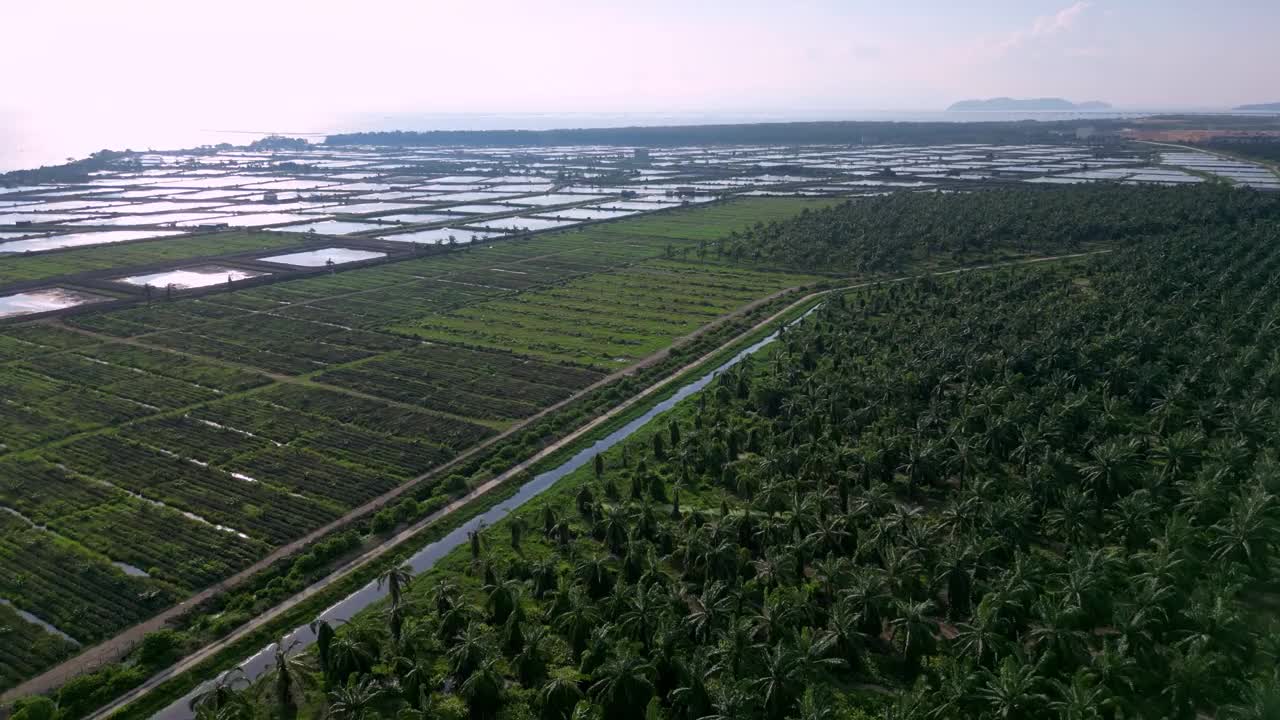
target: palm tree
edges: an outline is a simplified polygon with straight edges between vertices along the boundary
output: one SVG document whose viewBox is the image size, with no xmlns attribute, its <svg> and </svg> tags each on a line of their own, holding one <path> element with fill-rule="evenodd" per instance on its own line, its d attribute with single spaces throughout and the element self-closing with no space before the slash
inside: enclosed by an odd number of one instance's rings
<svg viewBox="0 0 1280 720">
<path fill-rule="evenodd" d="M 576 586 L 568 595 L 569 607 L 554 619 L 555 628 L 568 640 L 575 661 L 579 660 L 592 630 L 598 625 L 601 619 L 600 614 L 591 602 Z"/>
<path fill-rule="evenodd" d="M 713 707 L 707 681 L 714 671 L 708 654 L 701 645 L 679 659 L 679 680 L 677 686 L 669 694 L 673 714 L 683 720 L 697 720 L 707 715 Z"/>
<path fill-rule="evenodd" d="M 374 678 L 366 676 L 356 682 L 337 688 L 329 693 L 329 716 L 337 720 L 364 720 L 371 717 L 376 718 L 380 716 L 375 709 L 376 703 L 383 694 L 383 690 Z"/>
<path fill-rule="evenodd" d="M 999 658 L 1008 644 L 1008 636 L 994 609 L 994 605 L 984 600 L 970 623 L 958 623 L 955 642 L 959 653 L 970 658 L 979 666 L 989 667 L 995 659 Z"/>
<path fill-rule="evenodd" d="M 492 645 L 492 638 L 487 628 L 479 623 L 471 622 L 446 653 L 452 674 L 457 680 L 462 681 L 468 677 L 488 658 L 493 654 Z"/>
<path fill-rule="evenodd" d="M 505 623 L 510 615 L 517 609 L 524 584 L 518 580 L 509 578 L 492 585 L 487 585 L 482 589 L 487 595 L 486 604 L 490 612 L 490 617 L 495 625 L 501 625 Z"/>
<path fill-rule="evenodd" d="M 1273 677 L 1268 679 L 1264 677 L 1255 680 L 1246 687 L 1244 695 L 1239 702 L 1224 706 L 1219 716 L 1225 720 L 1269 720 L 1280 716 L 1280 681 Z"/>
<path fill-rule="evenodd" d="M 796 691 L 806 680 L 801 669 L 800 659 L 792 649 L 779 642 L 766 652 L 760 664 L 762 675 L 752 682 L 751 688 L 763 702 L 768 717 L 777 720 L 785 716 L 793 704 Z"/>
<path fill-rule="evenodd" d="M 933 648 L 935 624 L 930 618 L 935 609 L 932 602 L 927 600 L 919 602 L 897 601 L 894 616 L 890 621 L 895 643 L 911 668 L 918 667 L 919 659 Z"/>
<path fill-rule="evenodd" d="M 301 654 L 290 654 L 297 641 L 285 645 L 285 639 L 281 638 L 275 644 L 273 663 L 268 671 L 267 675 L 273 689 L 273 698 L 281 716 L 287 720 L 295 717 L 303 694 L 303 687 L 307 682 L 311 668 L 309 664 Z"/>
<path fill-rule="evenodd" d="M 667 607 L 664 602 L 661 589 L 655 586 L 646 590 L 639 590 L 627 596 L 626 610 L 617 616 L 619 627 L 632 638 L 640 641 L 647 653 L 651 648 L 655 630 L 664 620 Z"/>
<path fill-rule="evenodd" d="M 419 711 L 425 710 L 428 703 L 431 686 L 436 672 L 433 661 L 427 658 L 411 658 L 398 655 L 391 663 L 400 697 L 412 708 Z"/>
<path fill-rule="evenodd" d="M 412 580 L 412 575 L 408 567 L 404 565 L 398 565 L 389 569 L 378 578 L 377 585 L 379 589 L 385 584 L 388 588 L 390 600 L 389 617 L 389 624 L 393 641 L 399 646 L 402 638 L 404 616 L 403 591 Z"/>
<path fill-rule="evenodd" d="M 219 676 L 204 690 L 196 694 L 188 703 L 188 708 L 201 720 L 217 718 L 228 720 L 232 718 L 247 718 L 251 713 L 252 706 L 247 696 L 236 687 L 247 685 L 247 679 L 242 669 L 237 667 Z"/>
<path fill-rule="evenodd" d="M 333 640 L 329 653 L 329 674 L 325 678 L 332 678 L 330 682 L 334 685 L 345 685 L 352 675 L 367 673 L 374 665 L 378 654 L 375 649 L 355 632 L 349 630 Z"/>
<path fill-rule="evenodd" d="M 322 619 L 318 619 L 308 626 L 316 637 L 317 655 L 318 664 L 324 678 L 326 688 L 330 685 L 332 669 L 331 662 L 331 646 L 335 636 L 335 632 L 332 626 L 326 621 Z"/>
<path fill-rule="evenodd" d="M 545 676 L 548 660 L 548 635 L 546 629 L 540 625 L 536 625 L 525 633 L 521 650 L 512 661 L 516 674 L 522 685 L 529 688 L 535 685 Z"/>
<path fill-rule="evenodd" d="M 568 720 L 574 708 L 584 696 L 579 686 L 580 676 L 570 670 L 559 673 L 544 683 L 538 691 L 537 697 L 540 710 L 539 717 L 543 720 Z"/>
<path fill-rule="evenodd" d="M 504 680 L 497 666 L 497 658 L 491 656 L 481 660 L 459 687 L 459 694 L 467 701 L 473 719 L 482 720 L 495 717 L 502 704 L 503 698 Z"/>
<path fill-rule="evenodd" d="M 858 668 L 861 664 L 861 655 L 869 638 L 861 628 L 863 619 L 851 598 L 846 595 L 834 604 L 829 615 L 827 626 L 834 636 L 840 656 L 853 668 Z"/>
<path fill-rule="evenodd" d="M 1048 706 L 1057 712 L 1062 720 L 1104 720 L 1109 717 L 1114 703 L 1106 688 L 1100 685 L 1088 670 L 1080 669 L 1071 676 L 1069 682 L 1055 679 L 1051 680 L 1054 692 Z"/>
<path fill-rule="evenodd" d="M 749 683 L 731 678 L 715 687 L 712 704 L 716 711 L 698 720 L 739 720 L 753 716 L 756 705 L 756 695 Z"/>
<path fill-rule="evenodd" d="M 606 717 L 636 720 L 644 718 L 646 706 L 654 693 L 654 677 L 657 669 L 648 661 L 633 654 L 625 654 L 609 660 L 594 675 L 595 681 L 590 688 L 590 694 L 604 709 Z"/>
<path fill-rule="evenodd" d="M 812 686 L 805 690 L 799 701 L 795 720 L 833 720 L 836 716 L 836 709 L 830 698 L 830 694 L 824 689 Z"/>
<path fill-rule="evenodd" d="M 986 702 L 990 709 L 990 716 L 1005 719 L 1034 717 L 1039 709 L 1047 704 L 1049 698 L 1038 690 L 1043 681 L 1039 674 L 1039 668 L 1035 665 L 1027 663 L 1014 656 L 1008 656 L 1001 662 L 998 673 L 983 670 L 985 682 L 978 690 L 978 696 Z"/>
<path fill-rule="evenodd" d="M 1213 526 L 1215 533 L 1211 544 L 1214 559 L 1220 561 L 1228 560 L 1238 562 L 1251 570 L 1255 576 L 1261 578 L 1267 576 L 1273 545 L 1277 544 L 1278 526 L 1276 519 L 1278 508 L 1275 496 L 1271 495 L 1260 483 L 1256 483 L 1234 498 L 1228 516 Z"/>
</svg>

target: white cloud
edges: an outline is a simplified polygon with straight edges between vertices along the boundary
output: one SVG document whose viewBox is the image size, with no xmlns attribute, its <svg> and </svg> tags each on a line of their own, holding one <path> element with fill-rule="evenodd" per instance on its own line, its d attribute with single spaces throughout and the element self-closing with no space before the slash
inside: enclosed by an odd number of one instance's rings
<svg viewBox="0 0 1280 720">
<path fill-rule="evenodd" d="M 1079 0 L 1073 4 L 1051 15 L 1041 16 L 1034 19 L 1029 27 L 1015 31 L 994 42 L 983 47 L 983 54 L 989 57 L 998 57 L 1033 40 L 1048 38 L 1065 32 L 1071 29 L 1079 19 L 1094 3 L 1087 0 Z"/>
<path fill-rule="evenodd" d="M 1081 1 L 1061 10 L 1053 15 L 1036 18 L 1030 31 L 1031 37 L 1039 37 L 1051 35 L 1070 29 L 1085 11 L 1092 6 L 1092 2 Z"/>
</svg>

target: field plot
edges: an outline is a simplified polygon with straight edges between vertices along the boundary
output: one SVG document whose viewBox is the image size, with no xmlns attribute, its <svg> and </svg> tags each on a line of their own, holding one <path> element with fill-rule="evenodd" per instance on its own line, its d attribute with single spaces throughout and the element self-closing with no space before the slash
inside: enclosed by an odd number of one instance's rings
<svg viewBox="0 0 1280 720">
<path fill-rule="evenodd" d="M 265 552 L 267 545 L 218 528 L 160 504 L 144 501 L 118 488 L 92 480 L 39 459 L 0 459 L 0 501 L 32 523 L 47 527 L 49 532 L 75 541 L 99 557 L 141 569 L 155 579 L 187 590 L 199 589 L 244 566 Z"/>
<path fill-rule="evenodd" d="M 700 223 L 711 224 L 711 236 L 801 210 L 806 203 L 771 198 L 695 208 L 515 239 L 487 240 L 453 252 L 423 255 L 340 272 L 93 312 L 0 329 L 0 510 L 5 541 L 30 546 L 37 555 L 11 554 L 32 580 L 0 585 L 0 595 L 21 609 L 49 607 L 40 618 L 84 644 L 100 639 L 250 565 L 268 552 L 441 465 L 512 424 L 570 397 L 619 368 L 753 301 L 810 278 L 665 259 L 700 246 Z M 286 233 L 226 233 L 0 260 L 0 281 L 102 270 L 102 279 L 124 276 L 110 269 L 231 254 L 268 258 L 307 239 Z M 20 618 L 20 630 L 0 637 L 0 682 L 7 686 L 74 650 L 60 636 Z M 51 567 L 76 567 L 84 582 L 52 602 L 67 580 L 26 567 L 29 555 Z M 23 647 L 39 647 L 37 655 L 16 659 Z M 82 609 L 100 594 L 105 602 Z"/>
<path fill-rule="evenodd" d="M 52 665 L 73 653 L 78 646 L 56 634 L 45 630 L 35 623 L 23 618 L 9 605 L 0 602 L 0 627 L 6 628 L 5 642 L 0 644 L 0 687 L 10 687 Z"/>
<path fill-rule="evenodd" d="M 0 513 L 0 593 L 17 608 L 31 614 L 82 644 L 102 638 L 121 624 L 139 620 L 173 602 L 178 595 L 163 584 L 143 578 L 130 577 L 118 568 L 98 561 L 79 546 L 6 513 Z"/>
<path fill-rule="evenodd" d="M 605 369 L 620 367 L 659 350 L 677 338 L 757 298 L 809 281 L 805 276 L 737 270 L 674 262 L 651 262 L 622 272 L 594 274 L 559 287 L 469 306 L 447 315 L 429 317 L 413 325 L 398 326 L 394 330 L 432 340 L 478 347 L 510 349 L 536 357 Z"/>
<path fill-rule="evenodd" d="M 426 345 L 403 352 L 384 355 L 372 361 L 322 374 L 316 378 L 321 382 L 348 387 L 379 396 L 441 410 L 463 416 L 486 419 L 517 419 L 534 414 L 541 408 L 567 398 L 575 391 L 601 378 L 601 373 L 538 362 L 502 353 L 471 351 L 454 347 Z"/>
<path fill-rule="evenodd" d="M 597 226 L 592 229 L 603 237 L 646 237 L 693 241 L 718 239 L 733 231 L 742 231 L 758 222 L 765 223 L 791 217 L 806 209 L 817 209 L 833 204 L 833 200 L 794 198 L 753 198 L 749 200 L 736 200 L 713 206 L 684 208 L 650 217 L 633 218 L 624 222 Z"/>
<path fill-rule="evenodd" d="M 251 232 L 234 232 L 215 235 L 165 238 L 116 246 L 99 246 L 48 254 L 0 256 L 0 287 L 12 283 L 40 280 L 64 275 L 171 261 L 179 262 L 194 258 L 295 247 L 308 240 L 304 236 L 279 233 Z"/>
</svg>

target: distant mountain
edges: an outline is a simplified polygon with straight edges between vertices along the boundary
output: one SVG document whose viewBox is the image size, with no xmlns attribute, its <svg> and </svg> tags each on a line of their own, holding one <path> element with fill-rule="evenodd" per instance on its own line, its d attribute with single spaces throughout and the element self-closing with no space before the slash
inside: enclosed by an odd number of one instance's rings
<svg viewBox="0 0 1280 720">
<path fill-rule="evenodd" d="M 1276 112 L 1280 112 L 1280 102 L 1276 102 L 1272 103 L 1252 104 L 1240 105 L 1232 109 L 1239 111 L 1253 111 Z"/>
<path fill-rule="evenodd" d="M 982 100 L 966 100 L 955 103 L 946 109 L 950 111 L 1005 111 L 1095 111 L 1108 110 L 1113 107 L 1106 102 L 1093 101 L 1076 103 L 1060 98 L 1043 98 L 1021 99 L 1000 97 Z"/>
</svg>

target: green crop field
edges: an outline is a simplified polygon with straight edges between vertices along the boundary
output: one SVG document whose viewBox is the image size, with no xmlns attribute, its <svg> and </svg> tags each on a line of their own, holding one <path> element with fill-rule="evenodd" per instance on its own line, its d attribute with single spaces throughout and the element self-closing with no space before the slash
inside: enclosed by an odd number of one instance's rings
<svg viewBox="0 0 1280 720">
<path fill-rule="evenodd" d="M 430 316 L 415 324 L 395 326 L 398 331 L 432 340 L 480 347 L 509 348 L 537 357 L 601 368 L 617 368 L 629 364 L 669 344 L 673 340 L 750 301 L 812 280 L 802 275 L 743 271 L 668 261 L 651 261 L 613 273 L 598 273 L 544 290 L 469 305 L 449 314 Z"/>
<path fill-rule="evenodd" d="M 302 244 L 304 237 L 294 234 L 267 232 L 231 232 L 212 235 L 164 238 L 118 245 L 104 245 L 75 250 L 29 255 L 0 255 L 0 289 L 9 284 L 48 279 L 66 275 L 172 261 L 177 262 L 198 258 L 251 252 L 284 250 Z"/>
<path fill-rule="evenodd" d="M 672 249 L 696 248 L 702 239 L 816 206 L 808 201 L 760 199 L 693 208 L 521 239 L 479 244 L 461 251 L 193 298 L 160 302 L 0 328 L 0 510 L 0 593 L 86 646 L 252 564 L 269 551 L 438 466 L 522 418 L 527 418 L 728 313 L 782 289 L 807 284 L 809 276 L 743 269 L 721 263 L 672 260 Z M 0 283 L 161 261 L 289 246 L 298 237 L 271 233 L 233 233 L 0 259 Z M 75 645 L 0 608 L 0 626 L 20 626 L 0 636 L 0 687 L 11 686 L 74 651 Z M 78 570 L 73 584 L 59 570 L 67 566 Z"/>
</svg>

